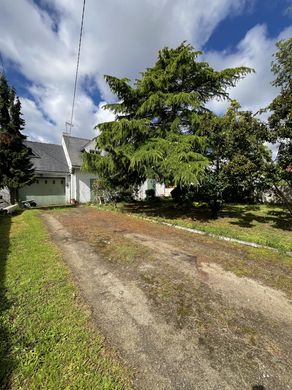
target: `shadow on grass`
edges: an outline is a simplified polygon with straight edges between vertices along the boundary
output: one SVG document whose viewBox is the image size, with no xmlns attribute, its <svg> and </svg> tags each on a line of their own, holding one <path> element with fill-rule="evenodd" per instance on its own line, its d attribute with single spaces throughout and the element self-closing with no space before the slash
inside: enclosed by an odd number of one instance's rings
<svg viewBox="0 0 292 390">
<path fill-rule="evenodd" d="M 283 209 L 281 210 L 268 210 L 265 215 L 260 215 L 255 212 L 261 209 L 253 206 L 246 205 L 248 206 L 237 207 L 227 206 L 226 211 L 223 211 L 222 216 L 225 216 L 229 218 L 234 218 L 234 220 L 229 222 L 230 224 L 239 226 L 245 228 L 252 228 L 255 224 L 255 222 L 269 225 L 273 228 L 290 231 L 292 231 L 292 220 L 289 212 Z"/>
<path fill-rule="evenodd" d="M 227 205 L 221 211 L 219 217 L 231 219 L 232 220 L 227 222 L 232 225 L 236 225 L 245 228 L 250 228 L 254 227 L 255 223 L 269 224 L 272 227 L 278 229 L 292 231 L 292 221 L 288 212 L 283 209 L 275 210 L 275 206 L 270 206 L 271 210 L 268 210 L 264 216 L 260 214 L 261 208 L 257 205 L 243 205 L 239 206 Z M 171 220 L 179 219 L 194 220 L 201 222 L 207 223 L 211 221 L 211 214 L 209 208 L 196 208 L 189 205 L 181 206 L 177 206 L 170 200 L 157 200 L 153 201 L 139 201 L 125 204 L 122 211 L 138 214 L 143 214 L 149 217 L 156 217 L 165 218 Z"/>
<path fill-rule="evenodd" d="M 158 200 L 151 201 L 139 201 L 127 203 L 123 206 L 123 211 L 135 214 L 143 214 L 149 217 L 157 217 L 170 219 L 193 219 L 204 222 L 208 222 L 211 218 L 211 214 L 208 208 L 196 208 L 192 206 L 188 205 L 177 205 L 171 200 Z"/>
<path fill-rule="evenodd" d="M 6 265 L 8 257 L 9 251 L 9 240 L 11 224 L 11 215 L 5 216 L 0 216 L 0 389 L 10 389 L 10 376 L 15 364 L 13 360 L 10 356 L 10 351 L 11 347 L 10 342 L 10 336 L 9 325 L 5 319 L 5 313 L 10 307 L 12 303 L 8 300 L 6 295 L 7 291 L 6 284 Z"/>
</svg>

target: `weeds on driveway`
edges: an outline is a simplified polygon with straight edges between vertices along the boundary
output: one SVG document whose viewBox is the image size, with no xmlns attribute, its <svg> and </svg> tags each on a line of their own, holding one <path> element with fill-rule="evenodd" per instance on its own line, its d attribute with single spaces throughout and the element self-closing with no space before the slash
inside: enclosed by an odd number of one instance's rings
<svg viewBox="0 0 292 390">
<path fill-rule="evenodd" d="M 97 206 L 98 208 L 128 213 L 150 218 L 160 222 L 166 222 L 180 226 L 201 230 L 205 232 L 251 242 L 271 247 L 279 250 L 283 252 L 288 252 L 292 251 L 292 221 L 285 209 L 281 206 L 271 205 L 225 205 L 220 214 L 219 218 L 215 220 L 210 218 L 210 214 L 207 208 L 200 208 L 191 206 L 185 207 L 178 207 L 170 200 L 156 200 L 158 201 L 147 202 L 143 201 L 128 203 L 120 203 Z"/>
</svg>

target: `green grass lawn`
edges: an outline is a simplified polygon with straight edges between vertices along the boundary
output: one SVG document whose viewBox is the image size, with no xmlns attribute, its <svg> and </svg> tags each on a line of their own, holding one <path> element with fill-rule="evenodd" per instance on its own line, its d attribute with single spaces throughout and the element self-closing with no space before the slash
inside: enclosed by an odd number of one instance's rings
<svg viewBox="0 0 292 390">
<path fill-rule="evenodd" d="M 178 225 L 201 230 L 206 232 L 256 243 L 272 247 L 282 251 L 292 251 L 292 221 L 283 207 L 271 205 L 226 205 L 217 220 L 212 220 L 207 209 L 193 207 L 186 209 L 175 207 L 171 200 L 164 201 L 123 203 L 116 205 L 116 210 L 130 213 L 137 214 L 157 220 L 167 222 Z M 107 207 L 113 209 L 112 205 Z"/>
<path fill-rule="evenodd" d="M 103 344 L 103 338 L 94 330 L 90 320 L 90 311 L 82 302 L 74 285 L 70 278 L 70 273 L 61 259 L 58 251 L 50 241 L 37 211 L 27 211 L 15 216 L 0 217 L 0 388 L 23 389 L 130 389 L 130 372 L 121 366 L 113 352 L 106 351 Z"/>
</svg>

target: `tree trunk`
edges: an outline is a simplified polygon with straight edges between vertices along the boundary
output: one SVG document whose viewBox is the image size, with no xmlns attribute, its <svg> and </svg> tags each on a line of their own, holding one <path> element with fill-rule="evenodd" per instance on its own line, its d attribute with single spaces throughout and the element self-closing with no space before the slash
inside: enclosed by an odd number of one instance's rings
<svg viewBox="0 0 292 390">
<path fill-rule="evenodd" d="M 212 200 L 209 201 L 209 206 L 211 210 L 211 218 L 214 219 L 218 219 L 219 215 L 219 211 L 220 211 L 222 207 L 222 203 L 221 201 L 212 199 Z"/>
<path fill-rule="evenodd" d="M 18 202 L 19 198 L 18 200 L 19 194 L 18 189 L 10 187 L 9 190 L 10 198 L 10 202 L 12 205 Z"/>
</svg>

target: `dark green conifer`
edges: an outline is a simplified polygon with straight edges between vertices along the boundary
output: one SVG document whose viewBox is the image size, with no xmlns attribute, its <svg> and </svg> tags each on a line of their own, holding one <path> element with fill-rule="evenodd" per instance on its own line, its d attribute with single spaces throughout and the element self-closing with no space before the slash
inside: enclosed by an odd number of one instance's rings
<svg viewBox="0 0 292 390">
<path fill-rule="evenodd" d="M 178 185 L 186 185 L 198 183 L 208 163 L 208 159 L 205 154 L 206 146 L 206 138 L 199 133 L 200 124 L 207 110 L 206 103 L 213 98 L 227 98 L 226 89 L 235 85 L 238 80 L 252 70 L 246 67 L 216 71 L 206 62 L 200 62 L 196 59 L 202 53 L 194 50 L 190 45 L 184 43 L 175 49 L 165 48 L 159 51 L 158 58 L 154 66 L 147 69 L 132 86 L 129 79 L 121 79 L 111 76 L 105 76 L 107 83 L 119 99 L 119 103 L 106 105 L 117 115 L 115 121 L 98 125 L 100 133 L 96 139 L 97 143 L 97 153 L 84 155 L 84 168 L 97 173 L 111 182 L 113 186 L 117 185 L 126 186 L 132 184 L 141 184 L 147 177 Z"/>
</svg>

